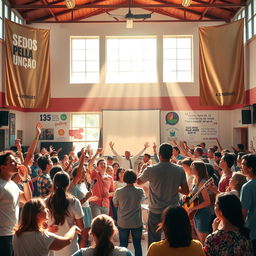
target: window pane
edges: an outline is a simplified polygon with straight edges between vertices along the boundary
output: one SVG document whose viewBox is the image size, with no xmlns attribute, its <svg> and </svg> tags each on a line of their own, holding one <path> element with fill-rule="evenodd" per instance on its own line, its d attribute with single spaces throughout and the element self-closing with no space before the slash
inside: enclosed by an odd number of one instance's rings
<svg viewBox="0 0 256 256">
<path fill-rule="evenodd" d="M 163 39 L 163 47 L 164 45 L 163 54 L 163 71 L 164 73 L 163 78 L 164 82 L 192 82 L 192 54 L 191 56 L 192 50 L 192 37 L 177 37 L 167 38 L 167 37 Z"/>
<path fill-rule="evenodd" d="M 86 127 L 99 127 L 100 122 L 99 121 L 99 115 L 97 114 L 93 115 L 93 114 L 89 115 L 86 115 L 85 117 L 86 123 Z"/>
<path fill-rule="evenodd" d="M 3 21 L 4 20 L 0 19 L 0 38 L 4 39 L 3 38 Z"/>
<path fill-rule="evenodd" d="M 107 52 L 106 56 L 107 68 L 106 67 L 107 72 L 106 79 L 107 83 L 135 83 L 156 82 L 157 77 L 156 74 L 156 38 L 107 38 Z"/>
<path fill-rule="evenodd" d="M 0 18 L 4 17 L 3 16 L 3 11 L 2 4 L 2 0 L 0 0 Z"/>
<path fill-rule="evenodd" d="M 15 15 L 13 11 L 11 11 L 11 21 L 15 21 Z"/>
<path fill-rule="evenodd" d="M 85 133 L 85 140 L 90 141 L 97 141 L 99 140 L 100 130 L 95 128 L 86 128 Z"/>
<path fill-rule="evenodd" d="M 252 8 L 252 4 L 250 3 L 247 7 L 247 18 L 248 20 L 251 19 L 252 15 L 251 8 Z"/>
<path fill-rule="evenodd" d="M 256 14 L 256 1 L 254 0 L 253 1 L 253 13 Z"/>
<path fill-rule="evenodd" d="M 252 20 L 250 20 L 247 24 L 248 34 L 248 38 L 249 40 L 252 36 Z"/>
<path fill-rule="evenodd" d="M 254 16 L 254 35 L 256 35 L 256 16 Z"/>
<path fill-rule="evenodd" d="M 4 6 L 5 18 L 9 18 L 9 10 L 8 6 L 4 4 Z"/>
<path fill-rule="evenodd" d="M 78 128 L 82 127 L 85 127 L 85 115 L 83 114 L 84 115 L 74 114 L 76 115 L 72 115 L 72 126 L 75 127 L 80 127 Z"/>
<path fill-rule="evenodd" d="M 99 39 L 87 38 L 71 38 L 71 72 L 70 83 L 99 83 Z"/>
</svg>

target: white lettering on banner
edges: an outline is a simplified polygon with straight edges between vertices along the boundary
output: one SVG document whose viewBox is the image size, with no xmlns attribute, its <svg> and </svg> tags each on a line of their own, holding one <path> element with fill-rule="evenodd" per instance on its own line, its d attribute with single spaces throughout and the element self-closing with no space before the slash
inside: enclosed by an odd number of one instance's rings
<svg viewBox="0 0 256 256">
<path fill-rule="evenodd" d="M 26 69 L 36 69 L 36 61 L 33 57 L 33 51 L 37 51 L 37 40 L 32 40 L 31 38 L 27 38 L 16 34 L 13 34 L 13 46 L 12 50 L 13 56 L 13 64 L 17 66 L 21 66 L 25 68 Z"/>
</svg>

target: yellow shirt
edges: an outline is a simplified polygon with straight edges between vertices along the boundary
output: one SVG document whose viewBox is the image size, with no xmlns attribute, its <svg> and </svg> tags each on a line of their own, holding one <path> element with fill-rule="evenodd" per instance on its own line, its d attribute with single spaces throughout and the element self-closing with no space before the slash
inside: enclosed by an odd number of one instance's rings
<svg viewBox="0 0 256 256">
<path fill-rule="evenodd" d="M 180 247 L 178 248 L 170 247 L 168 241 L 166 240 L 162 240 L 159 242 L 155 242 L 151 244 L 148 250 L 147 256 L 203 256 L 205 255 L 203 250 L 202 245 L 198 240 L 192 240 L 190 246 L 186 247 Z"/>
</svg>

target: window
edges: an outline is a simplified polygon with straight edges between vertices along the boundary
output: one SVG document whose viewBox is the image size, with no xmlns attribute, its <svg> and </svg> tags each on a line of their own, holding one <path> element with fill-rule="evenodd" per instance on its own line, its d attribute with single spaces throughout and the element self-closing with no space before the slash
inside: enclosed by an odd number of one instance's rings
<svg viewBox="0 0 256 256">
<path fill-rule="evenodd" d="M 106 42 L 106 83 L 153 83 L 157 82 L 157 74 L 156 37 L 137 37 L 129 38 L 125 37 L 121 38 L 112 37 L 107 37 Z"/>
<path fill-rule="evenodd" d="M 72 130 L 79 130 L 80 128 L 80 134 L 83 135 L 79 138 L 75 138 L 74 136 L 73 143 L 76 148 L 76 151 L 80 151 L 81 149 L 82 148 L 89 144 L 90 144 L 94 151 L 98 148 L 100 136 L 100 114 L 96 113 L 81 113 L 77 114 L 72 114 Z"/>
<path fill-rule="evenodd" d="M 193 82 L 192 67 L 192 36 L 185 36 L 175 37 L 167 36 L 163 38 L 163 82 Z"/>
<path fill-rule="evenodd" d="M 99 38 L 93 37 L 95 38 L 71 38 L 71 70 L 70 83 L 99 83 Z"/>
<path fill-rule="evenodd" d="M 0 38 L 4 39 L 3 38 L 3 2 L 4 1 L 0 0 Z"/>
</svg>

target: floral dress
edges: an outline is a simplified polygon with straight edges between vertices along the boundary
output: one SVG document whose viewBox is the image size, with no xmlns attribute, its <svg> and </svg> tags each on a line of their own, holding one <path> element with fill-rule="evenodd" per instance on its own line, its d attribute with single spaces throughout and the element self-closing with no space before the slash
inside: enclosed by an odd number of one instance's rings
<svg viewBox="0 0 256 256">
<path fill-rule="evenodd" d="M 251 256 L 253 255 L 252 250 L 252 245 L 249 239 L 248 239 L 244 236 L 238 231 L 230 231 L 218 230 L 207 236 L 206 241 L 205 239 L 204 249 L 206 256 Z"/>
</svg>

